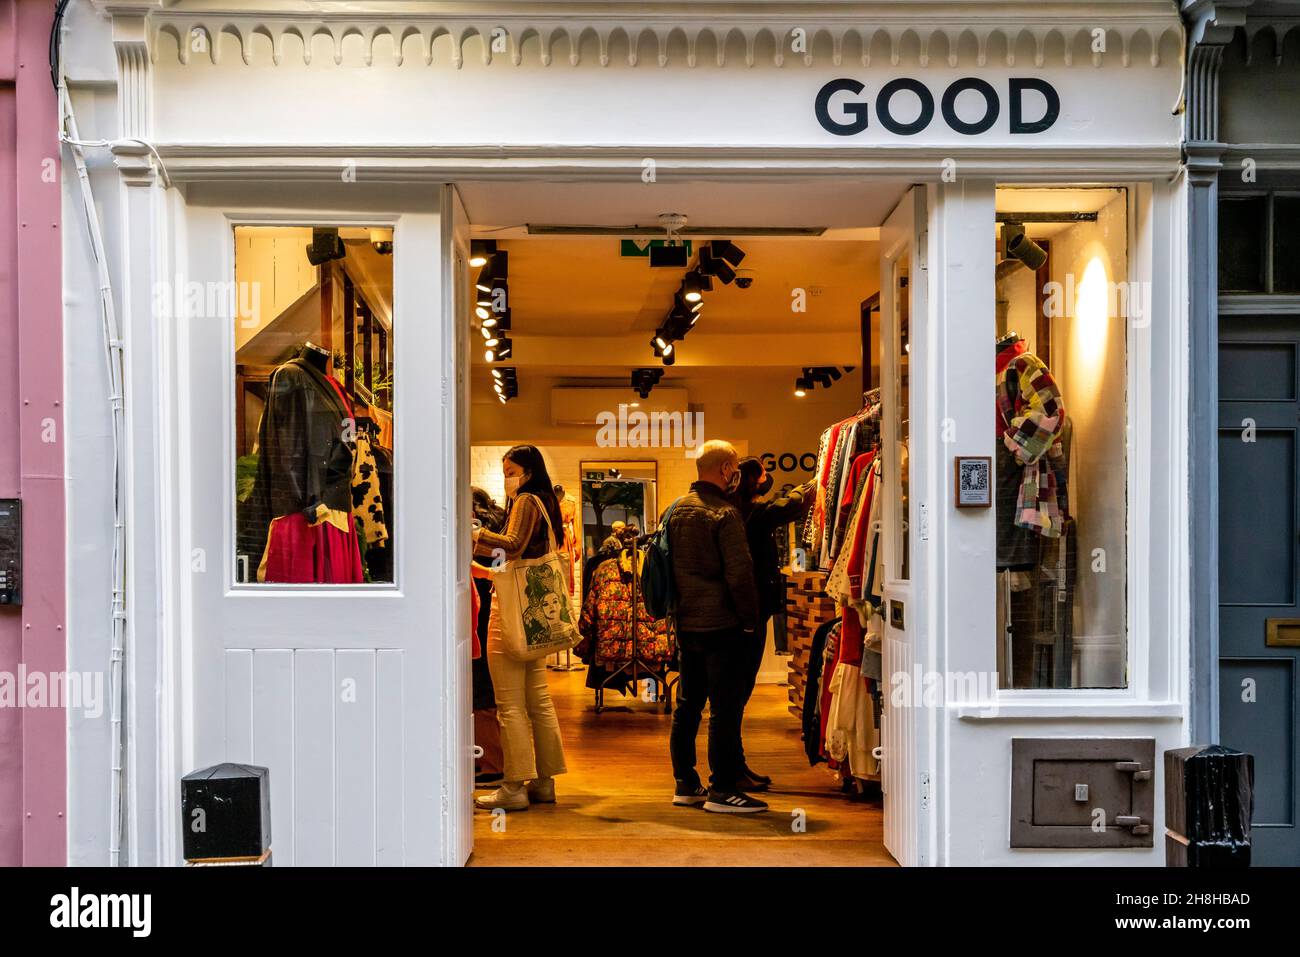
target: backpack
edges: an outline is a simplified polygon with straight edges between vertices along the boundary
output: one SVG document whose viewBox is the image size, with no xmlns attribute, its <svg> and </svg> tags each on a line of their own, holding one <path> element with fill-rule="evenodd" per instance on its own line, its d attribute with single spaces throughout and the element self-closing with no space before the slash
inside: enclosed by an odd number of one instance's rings
<svg viewBox="0 0 1300 957">
<path fill-rule="evenodd" d="M 667 618 L 675 611 L 677 603 L 677 592 L 670 549 L 668 529 L 670 517 L 679 499 L 668 507 L 659 526 L 643 547 L 644 557 L 640 578 L 641 595 L 645 609 L 653 619 L 660 620 Z"/>
</svg>

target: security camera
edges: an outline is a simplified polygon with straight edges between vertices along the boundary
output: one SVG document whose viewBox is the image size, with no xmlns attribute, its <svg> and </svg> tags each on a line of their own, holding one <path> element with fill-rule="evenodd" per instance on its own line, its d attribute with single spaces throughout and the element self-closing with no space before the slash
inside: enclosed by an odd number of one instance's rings
<svg viewBox="0 0 1300 957">
<path fill-rule="evenodd" d="M 736 270 L 735 284 L 742 289 L 749 289 L 754 283 L 756 278 L 753 270 L 744 268 Z"/>
</svg>

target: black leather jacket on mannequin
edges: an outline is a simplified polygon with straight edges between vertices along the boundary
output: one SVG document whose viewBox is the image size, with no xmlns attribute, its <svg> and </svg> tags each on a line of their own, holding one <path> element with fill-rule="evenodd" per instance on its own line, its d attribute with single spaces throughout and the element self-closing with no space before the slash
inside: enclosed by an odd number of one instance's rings
<svg viewBox="0 0 1300 957">
<path fill-rule="evenodd" d="M 259 426 L 257 467 L 254 488 L 241 511 L 240 534 L 241 551 L 260 556 L 265 544 L 268 528 L 272 519 L 299 511 L 313 516 L 318 505 L 348 513 L 351 508 L 351 478 L 353 451 L 346 422 L 350 415 L 340 394 L 310 362 L 295 357 L 277 368 L 270 377 L 266 406 Z"/>
</svg>

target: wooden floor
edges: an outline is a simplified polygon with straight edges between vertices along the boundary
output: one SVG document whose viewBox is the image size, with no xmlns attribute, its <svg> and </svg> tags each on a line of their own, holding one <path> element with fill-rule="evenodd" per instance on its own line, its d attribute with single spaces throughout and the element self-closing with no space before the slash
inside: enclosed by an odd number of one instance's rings
<svg viewBox="0 0 1300 957">
<path fill-rule="evenodd" d="M 757 815 L 725 815 L 671 805 L 673 782 L 667 748 L 670 717 L 657 705 L 633 701 L 611 692 L 605 696 L 608 710 L 597 716 L 584 671 L 550 673 L 550 684 L 563 732 L 569 773 L 557 778 L 558 804 L 536 806 L 497 818 L 499 832 L 494 832 L 492 814 L 476 810 L 472 866 L 817 866 L 896 866 L 882 843 L 883 805 L 848 801 L 825 766 L 810 767 L 804 756 L 797 721 L 788 711 L 784 685 L 759 685 L 746 711 L 745 738 L 748 764 L 775 779 L 772 790 L 761 796 L 772 808 Z M 698 742 L 701 775 L 706 779 L 706 714 Z M 796 820 L 805 822 L 804 831 L 795 830 Z"/>
</svg>

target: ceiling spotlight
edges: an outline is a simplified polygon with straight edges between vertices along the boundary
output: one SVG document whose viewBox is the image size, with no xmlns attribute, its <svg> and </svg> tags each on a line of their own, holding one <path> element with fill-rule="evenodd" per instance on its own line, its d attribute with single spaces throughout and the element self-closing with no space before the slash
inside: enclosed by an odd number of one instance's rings
<svg viewBox="0 0 1300 957">
<path fill-rule="evenodd" d="M 661 360 L 664 366 L 671 366 L 675 364 L 675 354 L 670 351 L 664 354 Z"/>
<path fill-rule="evenodd" d="M 505 390 L 501 383 L 497 382 L 492 386 L 498 395 L 503 395 Z"/>
<path fill-rule="evenodd" d="M 502 378 L 502 370 L 495 368 L 490 371 L 494 378 L 498 379 L 498 380 Z"/>
<path fill-rule="evenodd" d="M 491 316 L 490 311 L 480 305 L 476 307 L 475 312 L 480 320 L 488 320 Z"/>
<path fill-rule="evenodd" d="M 311 265 L 318 266 L 330 261 L 344 258 L 347 253 L 337 228 L 314 227 L 312 231 L 312 242 L 305 247 L 308 260 Z"/>
<path fill-rule="evenodd" d="M 703 286 L 700 275 L 697 272 L 693 271 L 686 275 L 683 281 L 682 290 L 682 297 L 688 302 L 692 303 L 701 301 L 702 296 Z"/>
<path fill-rule="evenodd" d="M 736 272 L 726 261 L 716 256 L 711 250 L 710 246 L 701 246 L 700 257 L 700 269 L 706 275 L 715 276 L 725 284 L 730 284 L 736 277 Z"/>
<path fill-rule="evenodd" d="M 806 396 L 807 393 L 802 379 L 797 379 L 795 384 L 794 395 L 801 398 Z"/>
<path fill-rule="evenodd" d="M 489 340 L 488 346 L 485 352 L 485 360 L 490 363 L 495 362 L 510 356 L 512 351 L 512 340 L 505 338 Z"/>
<path fill-rule="evenodd" d="M 711 252 L 714 257 L 724 260 L 734 267 L 739 266 L 745 256 L 745 252 L 729 240 L 714 240 L 711 244 Z"/>
<path fill-rule="evenodd" d="M 490 256 L 497 252 L 497 243 L 493 240 L 471 240 L 471 254 L 469 262 L 470 266 L 476 268 L 484 266 L 488 261 Z"/>
<path fill-rule="evenodd" d="M 491 294 L 495 286 L 504 284 L 508 277 L 508 252 L 503 250 L 490 255 L 475 284 L 477 289 L 481 292 Z"/>
<path fill-rule="evenodd" d="M 1032 270 L 1037 270 L 1046 262 L 1047 254 L 1042 247 L 1027 237 L 1024 225 L 1017 223 L 1004 223 L 1002 227 L 1003 248 L 1007 256 L 1019 261 Z"/>
</svg>

